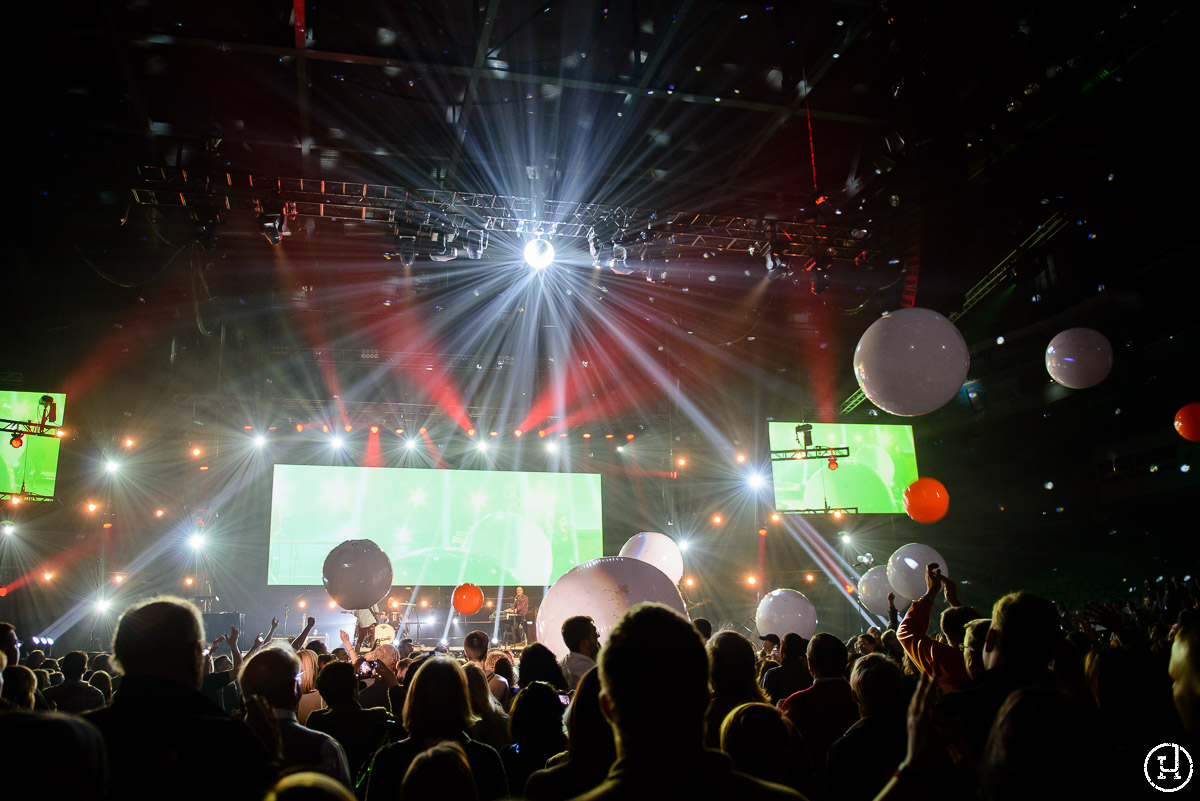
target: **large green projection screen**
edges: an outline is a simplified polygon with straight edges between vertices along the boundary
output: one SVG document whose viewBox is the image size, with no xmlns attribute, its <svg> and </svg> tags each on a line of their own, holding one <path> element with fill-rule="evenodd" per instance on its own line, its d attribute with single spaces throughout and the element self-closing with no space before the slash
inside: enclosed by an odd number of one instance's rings
<svg viewBox="0 0 1200 801">
<path fill-rule="evenodd" d="M 601 476 L 584 474 L 291 465 L 276 464 L 274 468 L 270 533 L 268 583 L 272 585 L 322 585 L 322 563 L 332 547 L 347 539 L 371 539 L 391 558 L 396 585 L 453 586 L 466 581 L 480 585 L 547 585 L 579 563 L 602 556 Z"/>
<path fill-rule="evenodd" d="M 0 492 L 17 493 L 23 490 L 31 494 L 50 497 L 54 495 L 60 444 L 59 438 L 24 434 L 21 448 L 11 448 L 11 435 L 6 435 L 0 446 L 4 472 Z M 39 404 L 42 395 L 49 394 L 57 403 L 57 421 L 48 425 L 62 426 L 65 410 L 65 394 L 59 393 L 0 391 L 0 418 L 25 423 L 41 424 L 43 409 Z"/>
<path fill-rule="evenodd" d="M 768 429 L 770 448 L 773 453 L 772 472 L 776 510 L 782 511 L 811 511 L 827 509 L 857 508 L 859 513 L 903 513 L 903 491 L 918 476 L 912 428 L 906 425 L 812 424 L 812 447 L 849 448 L 849 458 L 837 458 L 837 470 L 829 470 L 829 458 L 797 459 L 780 458 L 780 452 L 803 448 L 803 435 L 798 443 L 795 422 L 769 422 Z"/>
</svg>

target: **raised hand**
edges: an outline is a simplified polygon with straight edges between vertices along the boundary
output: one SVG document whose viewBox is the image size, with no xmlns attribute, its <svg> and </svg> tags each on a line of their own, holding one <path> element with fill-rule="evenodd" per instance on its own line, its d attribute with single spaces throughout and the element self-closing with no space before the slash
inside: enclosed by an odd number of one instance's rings
<svg viewBox="0 0 1200 801">
<path fill-rule="evenodd" d="M 306 626 L 310 629 L 315 626 L 315 622 L 316 622 L 314 617 L 308 617 L 306 620 Z"/>
<path fill-rule="evenodd" d="M 226 637 L 226 641 L 230 644 L 231 648 L 236 648 L 240 635 L 240 631 L 235 626 L 231 626 L 230 634 Z"/>
<path fill-rule="evenodd" d="M 927 597 L 932 599 L 940 589 L 942 578 L 938 563 L 931 563 L 926 566 L 925 576 L 927 588 Z"/>
<path fill-rule="evenodd" d="M 278 626 L 280 621 L 278 617 L 273 617 L 271 623 L 271 631 L 274 631 Z"/>
<path fill-rule="evenodd" d="M 889 592 L 887 598 L 889 606 L 894 606 L 896 597 L 894 592 Z"/>
</svg>

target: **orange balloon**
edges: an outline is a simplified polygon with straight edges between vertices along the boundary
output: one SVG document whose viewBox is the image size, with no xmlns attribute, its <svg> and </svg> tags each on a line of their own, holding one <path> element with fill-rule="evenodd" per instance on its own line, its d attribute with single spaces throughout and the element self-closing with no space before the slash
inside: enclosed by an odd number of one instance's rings
<svg viewBox="0 0 1200 801">
<path fill-rule="evenodd" d="M 1200 402 L 1193 402 L 1182 407 L 1177 413 L 1174 419 L 1174 426 L 1176 431 L 1187 440 L 1200 442 Z"/>
<path fill-rule="evenodd" d="M 460 614 L 469 615 L 476 613 L 482 608 L 484 601 L 484 594 L 480 587 L 470 583 L 464 583 L 455 588 L 453 595 L 453 606 Z"/>
<path fill-rule="evenodd" d="M 942 519 L 948 511 L 949 497 L 946 488 L 936 479 L 922 477 L 911 483 L 902 494 L 906 512 L 913 520 L 923 523 L 933 523 Z"/>
</svg>

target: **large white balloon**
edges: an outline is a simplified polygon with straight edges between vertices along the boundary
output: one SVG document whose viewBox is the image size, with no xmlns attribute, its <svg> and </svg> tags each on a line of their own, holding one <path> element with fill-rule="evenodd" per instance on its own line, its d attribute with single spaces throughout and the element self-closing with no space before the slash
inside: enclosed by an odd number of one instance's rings
<svg viewBox="0 0 1200 801">
<path fill-rule="evenodd" d="M 661 533 L 653 532 L 640 532 L 629 539 L 620 550 L 619 556 L 638 559 L 658 568 L 677 584 L 682 577 L 684 568 L 682 553 L 673 539 Z"/>
<path fill-rule="evenodd" d="M 603 644 L 612 628 L 631 607 L 646 601 L 665 604 L 687 619 L 686 609 L 677 587 L 666 574 L 646 562 L 628 557 L 618 556 L 595 559 L 573 568 L 556 581 L 545 594 L 536 616 L 536 640 L 548 647 L 561 659 L 569 653 L 561 638 L 561 625 L 568 617 L 585 614 L 593 619 Z"/>
<path fill-rule="evenodd" d="M 1047 371 L 1055 381 L 1072 389 L 1086 389 L 1101 383 L 1110 373 L 1113 363 L 1113 353 L 1111 345 L 1104 335 L 1093 329 L 1080 327 L 1063 330 L 1053 338 L 1046 349 L 1045 362 Z"/>
<path fill-rule="evenodd" d="M 886 570 L 889 583 L 897 595 L 913 599 L 923 597 L 927 591 L 925 576 L 927 564 L 937 564 L 942 575 L 949 577 L 950 572 L 944 559 L 937 551 L 926 545 L 915 543 L 909 543 L 898 548 L 889 559 Z"/>
<path fill-rule="evenodd" d="M 790 589 L 776 589 L 764 596 L 760 601 L 756 611 L 755 622 L 760 635 L 772 633 L 782 638 L 786 633 L 796 633 L 807 639 L 812 637 L 816 631 L 817 621 L 815 606 L 800 592 Z"/>
<path fill-rule="evenodd" d="M 901 416 L 916 416 L 936 410 L 954 397 L 966 378 L 970 363 L 968 348 L 956 326 L 937 312 L 919 308 L 905 308 L 886 314 L 871 325 L 861 337 L 854 354 L 854 371 L 860 387 L 868 399 L 884 411 Z"/>
<path fill-rule="evenodd" d="M 869 569 L 860 579 L 858 586 L 858 594 L 861 601 L 866 608 L 874 614 L 882 616 L 887 615 L 889 607 L 887 595 L 894 591 L 888 579 L 887 566 L 883 565 L 878 565 Z M 896 608 L 901 611 L 905 610 L 912 601 L 898 593 L 895 599 Z"/>
</svg>

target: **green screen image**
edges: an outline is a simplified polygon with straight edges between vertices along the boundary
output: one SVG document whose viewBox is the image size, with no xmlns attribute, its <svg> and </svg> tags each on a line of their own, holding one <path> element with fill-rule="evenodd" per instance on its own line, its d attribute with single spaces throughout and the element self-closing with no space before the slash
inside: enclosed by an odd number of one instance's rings
<svg viewBox="0 0 1200 801">
<path fill-rule="evenodd" d="M 60 445 L 60 440 L 53 436 L 38 436 L 28 433 L 23 434 L 21 448 L 11 447 L 11 432 L 0 443 L 4 473 L 0 492 L 16 493 L 24 490 L 28 494 L 50 497 L 54 495 Z M 49 394 L 57 403 L 57 422 L 46 421 L 48 426 L 62 426 L 65 409 L 65 394 L 59 393 L 3 391 L 0 395 L 0 418 L 21 423 L 20 430 L 28 431 L 27 423 L 36 427 L 42 422 L 43 408 L 39 402 L 43 396 Z M 12 428 L 12 423 L 7 423 L 6 428 Z"/>
<path fill-rule="evenodd" d="M 849 457 L 837 457 L 837 470 L 830 470 L 828 457 L 794 459 L 781 452 L 804 449 L 803 436 L 795 430 L 802 423 L 770 422 L 768 428 L 770 448 L 773 454 L 772 468 L 775 508 L 780 511 L 810 511 L 839 508 L 857 508 L 859 513 L 904 513 L 903 492 L 918 476 L 912 427 L 907 425 L 811 424 L 811 448 L 849 448 Z"/>
<path fill-rule="evenodd" d="M 269 546 L 268 585 L 322 585 L 322 562 L 333 547 L 350 538 L 374 541 L 391 559 L 394 585 L 455 586 L 466 581 L 479 585 L 547 585 L 578 564 L 602 556 L 601 476 L 593 474 L 293 465 L 278 464 L 274 467 Z"/>
</svg>

